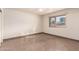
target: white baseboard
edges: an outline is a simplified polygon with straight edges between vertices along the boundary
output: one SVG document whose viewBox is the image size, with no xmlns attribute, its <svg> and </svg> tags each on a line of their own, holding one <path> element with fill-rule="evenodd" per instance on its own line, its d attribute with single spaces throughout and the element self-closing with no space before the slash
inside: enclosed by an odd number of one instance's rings
<svg viewBox="0 0 79 59">
<path fill-rule="evenodd" d="M 30 35 L 38 33 L 42 33 L 40 32 L 33 32 L 35 33 L 31 33 L 23 34 L 25 33 L 21 34 L 23 33 L 19 34 L 21 33 L 17 34 L 12 34 L 14 35 L 10 34 L 5 36 L 3 36 L 3 40 L 7 39 L 12 38 L 23 36 Z"/>
</svg>

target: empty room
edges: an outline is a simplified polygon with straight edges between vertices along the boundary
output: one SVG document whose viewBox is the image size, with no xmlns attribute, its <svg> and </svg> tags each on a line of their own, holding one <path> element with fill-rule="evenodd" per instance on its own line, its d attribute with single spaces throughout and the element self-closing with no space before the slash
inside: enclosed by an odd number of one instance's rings
<svg viewBox="0 0 79 59">
<path fill-rule="evenodd" d="M 79 8 L 0 8 L 0 51 L 79 51 Z"/>
</svg>

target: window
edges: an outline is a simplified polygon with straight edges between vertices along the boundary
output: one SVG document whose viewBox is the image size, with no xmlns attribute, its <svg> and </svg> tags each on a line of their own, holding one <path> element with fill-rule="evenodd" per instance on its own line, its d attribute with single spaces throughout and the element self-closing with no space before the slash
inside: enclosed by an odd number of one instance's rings
<svg viewBox="0 0 79 59">
<path fill-rule="evenodd" d="M 63 27 L 65 24 L 65 16 L 53 16 L 55 17 L 50 17 L 49 20 L 49 27 Z"/>
</svg>

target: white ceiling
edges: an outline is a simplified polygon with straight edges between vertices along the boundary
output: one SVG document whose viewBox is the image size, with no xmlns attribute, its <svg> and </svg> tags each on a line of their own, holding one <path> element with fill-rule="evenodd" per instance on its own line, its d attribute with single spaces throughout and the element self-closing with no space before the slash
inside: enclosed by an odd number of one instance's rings
<svg viewBox="0 0 79 59">
<path fill-rule="evenodd" d="M 29 12 L 34 13 L 40 15 L 44 15 L 49 13 L 54 12 L 65 9 L 63 8 L 17 8 L 15 9 L 21 11 L 25 12 Z M 41 10 L 40 11 L 40 9 L 41 9 Z"/>
</svg>

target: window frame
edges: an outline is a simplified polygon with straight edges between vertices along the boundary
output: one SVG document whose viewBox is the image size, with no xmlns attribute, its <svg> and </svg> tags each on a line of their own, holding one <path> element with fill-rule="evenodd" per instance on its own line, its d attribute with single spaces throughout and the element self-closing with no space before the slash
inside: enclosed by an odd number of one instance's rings
<svg viewBox="0 0 79 59">
<path fill-rule="evenodd" d="M 61 15 L 53 16 L 49 17 L 49 27 L 61 27 L 66 25 L 66 15 L 64 14 L 65 15 Z M 64 20 L 64 24 L 63 25 L 59 25 L 53 24 L 55 26 L 51 26 L 51 20 L 53 17 L 54 19 L 55 17 L 55 23 L 57 19 L 56 18 L 58 17 L 62 17 L 60 16 L 65 16 Z"/>
</svg>

